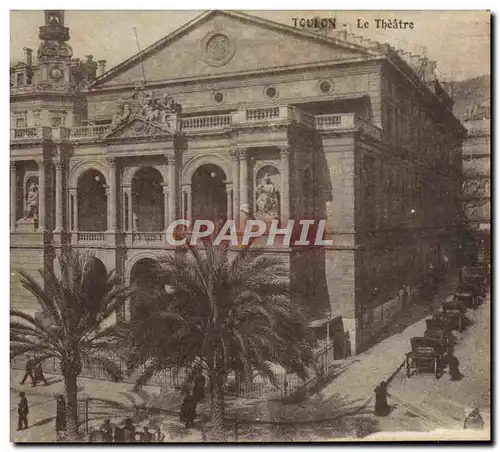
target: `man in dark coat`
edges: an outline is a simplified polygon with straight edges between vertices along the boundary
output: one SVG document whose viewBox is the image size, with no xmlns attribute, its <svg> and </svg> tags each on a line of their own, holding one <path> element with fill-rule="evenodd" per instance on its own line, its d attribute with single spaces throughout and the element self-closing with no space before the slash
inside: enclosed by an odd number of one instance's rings
<svg viewBox="0 0 500 452">
<path fill-rule="evenodd" d="M 20 398 L 20 401 L 18 405 L 18 431 L 20 430 L 27 429 L 28 427 L 28 417 L 29 409 L 28 402 L 26 396 L 24 392 L 20 392 L 19 394 Z"/>
<path fill-rule="evenodd" d="M 33 387 L 35 384 L 35 380 L 33 374 L 34 367 L 33 364 L 33 359 L 29 358 L 26 363 L 24 376 L 20 384 L 24 385 L 29 375 Z"/>
<path fill-rule="evenodd" d="M 35 366 L 34 371 L 34 386 L 36 386 L 37 382 L 40 381 L 44 382 L 45 386 L 48 386 L 48 383 L 45 377 L 43 372 L 43 368 L 41 363 L 39 363 Z"/>
<path fill-rule="evenodd" d="M 63 432 L 67 431 L 66 430 L 66 404 L 64 396 L 60 395 L 57 397 L 56 414 L 56 433 L 58 439 L 62 438 Z"/>
<path fill-rule="evenodd" d="M 195 376 L 194 381 L 193 396 L 196 402 L 197 403 L 204 399 L 206 380 L 201 370 L 198 370 Z"/>
<path fill-rule="evenodd" d="M 180 414 L 180 421 L 184 423 L 186 428 L 190 428 L 194 427 L 194 420 L 196 417 L 196 402 L 193 396 L 189 395 L 184 397 L 181 407 Z"/>
</svg>

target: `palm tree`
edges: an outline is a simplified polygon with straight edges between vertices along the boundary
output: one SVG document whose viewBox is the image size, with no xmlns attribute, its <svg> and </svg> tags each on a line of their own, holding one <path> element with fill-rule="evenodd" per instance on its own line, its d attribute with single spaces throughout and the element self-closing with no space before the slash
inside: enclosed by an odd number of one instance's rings
<svg viewBox="0 0 500 452">
<path fill-rule="evenodd" d="M 140 368 L 144 370 L 136 382 L 136 387 L 140 387 L 156 374 L 165 371 L 193 367 L 193 363 L 201 363 L 207 372 L 210 390 L 213 431 L 213 440 L 224 441 L 224 383 L 229 372 L 234 371 L 248 382 L 256 370 L 276 385 L 277 381 L 270 363 L 279 364 L 298 373 L 304 379 L 307 375 L 306 368 L 311 364 L 313 355 L 305 320 L 297 306 L 291 303 L 288 294 L 289 285 L 288 270 L 279 258 L 270 256 L 257 249 L 243 248 L 231 261 L 226 247 L 205 243 L 204 249 L 189 247 L 159 260 L 158 279 L 162 288 L 155 293 L 147 289 L 137 294 L 147 308 L 143 317 L 131 323 L 131 343 L 128 369 L 130 373 Z"/>
<path fill-rule="evenodd" d="M 35 356 L 34 363 L 40 363 L 48 359 L 58 359 L 64 380 L 67 404 L 68 428 L 69 438 L 76 439 L 78 432 L 77 380 L 84 364 L 101 367 L 113 380 L 121 380 L 121 370 L 113 356 L 113 344 L 118 342 L 122 328 L 118 325 L 110 322 L 112 314 L 120 308 L 128 295 L 126 289 L 120 286 L 114 273 L 110 272 L 103 277 L 99 275 L 93 256 L 87 253 L 81 254 L 75 251 L 70 250 L 61 254 L 58 259 L 61 276 L 56 275 L 53 269 L 48 268 L 39 271 L 43 285 L 27 274 L 21 271 L 21 284 L 35 297 L 41 309 L 42 316 L 46 321 L 16 309 L 10 309 L 11 321 L 10 326 L 11 348 L 11 359 L 18 355 L 29 354 Z"/>
</svg>

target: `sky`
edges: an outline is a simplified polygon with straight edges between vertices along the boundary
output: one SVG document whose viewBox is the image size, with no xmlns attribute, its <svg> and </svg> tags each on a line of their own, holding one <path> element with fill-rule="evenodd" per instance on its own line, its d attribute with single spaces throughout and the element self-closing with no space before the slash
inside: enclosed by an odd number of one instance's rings
<svg viewBox="0 0 500 452">
<path fill-rule="evenodd" d="M 490 73 L 490 16 L 488 12 L 473 11 L 287 11 L 260 10 L 244 12 L 293 26 L 293 17 L 311 18 L 315 16 L 331 18 L 337 17 L 337 26 L 346 24 L 349 31 L 381 42 L 388 42 L 399 48 L 419 54 L 425 53 L 429 58 L 437 61 L 438 74 L 442 80 L 461 80 Z M 202 13 L 202 11 L 186 10 L 167 11 L 163 10 L 134 11 L 88 10 L 65 10 L 65 25 L 69 27 L 71 38 L 69 42 L 73 49 L 75 57 L 82 58 L 91 53 L 95 60 L 106 59 L 108 70 L 136 53 L 138 48 L 134 30 L 135 26 L 141 49 L 150 45 Z M 10 61 L 23 59 L 22 47 L 37 49 L 39 45 L 38 28 L 44 21 L 43 11 L 10 11 Z M 376 19 L 396 19 L 414 23 L 414 29 L 398 30 L 376 30 L 374 21 Z M 369 22 L 370 28 L 361 30 L 356 27 L 358 18 Z"/>
</svg>

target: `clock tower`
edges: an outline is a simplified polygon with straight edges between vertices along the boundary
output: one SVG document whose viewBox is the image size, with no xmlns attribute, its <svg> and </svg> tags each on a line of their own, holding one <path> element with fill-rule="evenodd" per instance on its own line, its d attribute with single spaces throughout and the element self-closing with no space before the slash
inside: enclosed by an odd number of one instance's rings
<svg viewBox="0 0 500 452">
<path fill-rule="evenodd" d="M 42 41 L 39 47 L 37 56 L 38 62 L 37 85 L 47 85 L 63 89 L 71 86 L 71 59 L 73 54 L 73 50 L 67 42 L 70 38 L 69 32 L 69 28 L 64 26 L 64 11 L 58 10 L 45 10 L 45 24 L 39 28 L 39 37 Z"/>
</svg>

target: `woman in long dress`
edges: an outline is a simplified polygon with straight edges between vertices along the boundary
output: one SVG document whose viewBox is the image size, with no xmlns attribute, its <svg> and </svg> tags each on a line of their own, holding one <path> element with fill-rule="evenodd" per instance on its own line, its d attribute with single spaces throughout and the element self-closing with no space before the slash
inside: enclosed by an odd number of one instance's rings
<svg viewBox="0 0 500 452">
<path fill-rule="evenodd" d="M 386 416 L 389 414 L 390 410 L 387 399 L 389 395 L 387 391 L 387 383 L 384 381 L 379 384 L 375 389 L 375 416 Z"/>
</svg>

